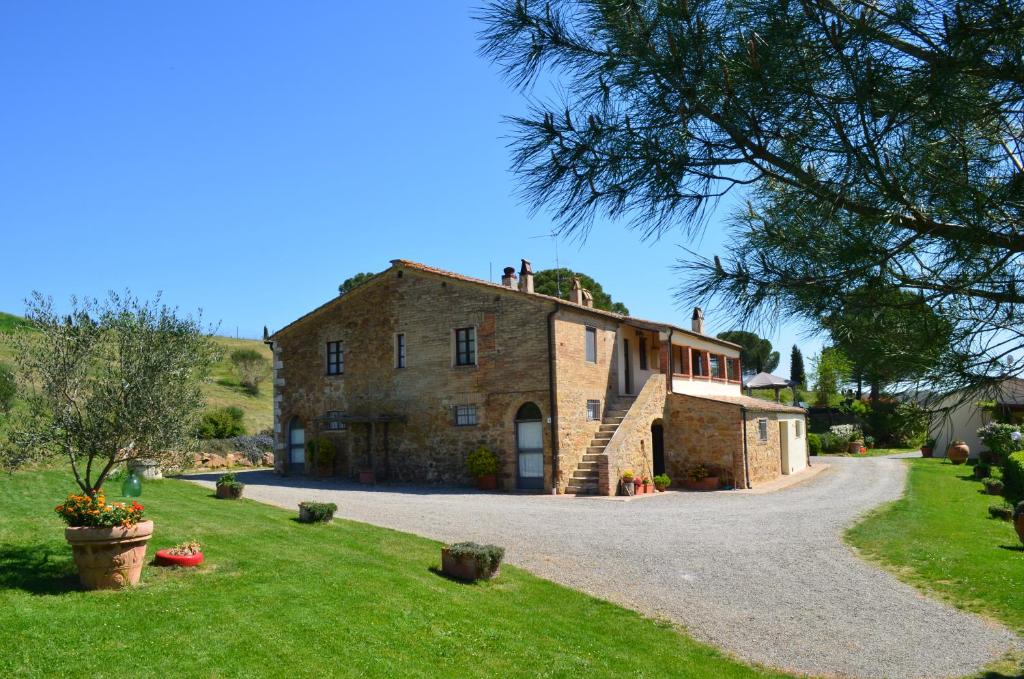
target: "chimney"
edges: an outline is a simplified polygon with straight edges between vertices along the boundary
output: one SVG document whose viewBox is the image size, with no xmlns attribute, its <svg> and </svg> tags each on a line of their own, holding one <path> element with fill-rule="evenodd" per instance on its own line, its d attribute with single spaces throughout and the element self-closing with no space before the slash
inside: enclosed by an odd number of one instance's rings
<svg viewBox="0 0 1024 679">
<path fill-rule="evenodd" d="M 704 335 L 704 314 L 700 307 L 695 307 L 692 316 L 692 328 L 693 332 Z"/>
<path fill-rule="evenodd" d="M 570 302 L 576 304 L 583 304 L 582 293 L 583 292 L 579 278 L 573 278 L 569 299 Z"/>
<path fill-rule="evenodd" d="M 504 267 L 503 274 L 501 281 L 501 285 L 508 288 L 515 288 L 516 275 L 514 267 Z"/>
<path fill-rule="evenodd" d="M 582 304 L 586 307 L 593 308 L 593 297 L 592 293 L 588 290 L 582 288 Z"/>
<path fill-rule="evenodd" d="M 534 276 L 532 266 L 529 261 L 522 259 L 522 263 L 520 272 L 519 289 L 521 292 L 534 293 Z"/>
</svg>

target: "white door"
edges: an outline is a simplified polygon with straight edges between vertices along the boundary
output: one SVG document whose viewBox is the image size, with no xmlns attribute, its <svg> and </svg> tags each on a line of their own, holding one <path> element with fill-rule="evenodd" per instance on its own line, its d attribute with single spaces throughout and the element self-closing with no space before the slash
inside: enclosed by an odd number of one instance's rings
<svg viewBox="0 0 1024 679">
<path fill-rule="evenodd" d="M 518 456 L 518 486 L 522 489 L 542 489 L 544 481 L 543 436 L 543 429 L 541 421 L 523 421 L 516 423 Z"/>
<path fill-rule="evenodd" d="M 300 472 L 304 471 L 304 428 L 300 422 L 295 420 L 289 428 L 289 466 L 292 471 Z"/>
</svg>

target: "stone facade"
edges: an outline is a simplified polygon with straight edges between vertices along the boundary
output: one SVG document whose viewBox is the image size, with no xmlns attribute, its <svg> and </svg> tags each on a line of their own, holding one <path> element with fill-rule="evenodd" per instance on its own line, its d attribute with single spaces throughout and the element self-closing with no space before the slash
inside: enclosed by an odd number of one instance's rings
<svg viewBox="0 0 1024 679">
<path fill-rule="evenodd" d="M 724 471 L 739 488 L 746 484 L 743 461 L 743 443 L 740 406 L 682 394 L 669 394 L 666 400 L 665 420 L 668 424 L 665 428 L 665 456 L 666 472 L 678 485 L 686 478 L 690 469 L 701 463 L 711 469 Z M 724 482 L 731 480 L 723 477 Z"/>
<path fill-rule="evenodd" d="M 748 461 L 751 485 L 755 485 L 778 478 L 782 473 L 781 465 L 780 436 L 778 414 L 763 412 L 748 412 L 746 424 L 748 453 Z M 760 436 L 761 420 L 766 423 L 767 437 L 764 441 Z"/>
<path fill-rule="evenodd" d="M 605 495 L 614 495 L 623 472 L 630 470 L 640 476 L 654 476 L 652 424 L 664 420 L 666 401 L 666 375 L 656 374 L 649 377 L 605 450 L 607 460 L 608 476 L 603 485 L 599 487 L 599 493 Z"/>
</svg>

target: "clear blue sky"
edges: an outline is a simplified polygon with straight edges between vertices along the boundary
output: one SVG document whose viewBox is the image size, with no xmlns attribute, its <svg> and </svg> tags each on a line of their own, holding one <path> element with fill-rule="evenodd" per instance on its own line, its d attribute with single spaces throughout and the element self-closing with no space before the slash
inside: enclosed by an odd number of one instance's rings
<svg viewBox="0 0 1024 679">
<path fill-rule="evenodd" d="M 166 301 L 220 323 L 221 333 L 257 337 L 265 324 L 274 330 L 334 295 L 341 280 L 361 270 L 378 271 L 400 256 L 483 278 L 526 257 L 540 270 L 554 265 L 555 251 L 547 215 L 530 216 L 515 194 L 503 116 L 524 111 L 525 103 L 478 54 L 473 3 L 443 2 L 392 4 L 309 2 L 58 3 L 42 1 L 0 4 L 0 225 L 4 250 L 0 274 L 0 310 L 21 313 L 25 296 L 35 288 L 60 300 L 128 287 L 144 298 L 162 290 Z M 584 246 L 564 241 L 557 246 L 561 264 L 590 274 L 637 316 L 686 324 L 690 313 L 673 307 L 672 292 L 679 281 L 669 268 L 682 254 L 683 232 L 671 233 L 655 243 L 642 243 L 621 224 L 600 223 Z M 771 338 L 784 357 L 777 374 L 788 375 L 789 347 L 797 340 L 808 359 L 821 345 L 784 324 Z M 724 253 L 722 225 L 716 219 L 695 249 L 707 254 Z M 706 309 L 710 331 L 725 330 L 714 309 Z"/>
</svg>

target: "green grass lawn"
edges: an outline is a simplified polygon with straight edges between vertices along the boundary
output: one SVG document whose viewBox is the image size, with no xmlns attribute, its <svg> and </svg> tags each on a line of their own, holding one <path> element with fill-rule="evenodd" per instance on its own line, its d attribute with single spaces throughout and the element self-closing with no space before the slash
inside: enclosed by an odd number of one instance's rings
<svg viewBox="0 0 1024 679">
<path fill-rule="evenodd" d="M 864 455 L 854 455 L 847 452 L 839 453 L 827 453 L 823 452 L 822 455 L 827 456 L 860 457 L 875 457 L 914 452 L 916 452 L 920 449 L 880 448 L 869 449 L 869 447 Z"/>
<path fill-rule="evenodd" d="M 0 476 L 0 676 L 61 676 L 95 672 L 129 676 L 311 676 L 433 677 L 442 676 L 555 677 L 598 676 L 749 677 L 778 676 L 730 660 L 716 650 L 694 642 L 670 626 L 506 566 L 497 581 L 476 585 L 454 583 L 430 570 L 439 564 L 438 542 L 350 521 L 308 526 L 292 520 L 292 513 L 248 501 L 218 501 L 208 490 L 180 481 L 147 482 L 141 499 L 157 528 L 149 553 L 193 537 L 203 542 L 208 564 L 194 571 L 146 567 L 140 587 L 120 592 L 77 592 L 73 564 L 53 508 L 71 488 L 67 475 L 54 472 Z"/>
<path fill-rule="evenodd" d="M 906 461 L 910 466 L 907 491 L 904 497 L 877 510 L 847 532 L 847 540 L 865 556 L 893 570 L 898 577 L 961 608 L 1000 620 L 1019 634 L 1024 633 L 1024 549 L 1010 523 L 989 518 L 987 508 L 991 504 L 1000 502 L 1000 498 L 983 494 L 981 483 L 972 477 L 972 466 L 956 466 L 939 459 L 914 459 Z"/>
</svg>

